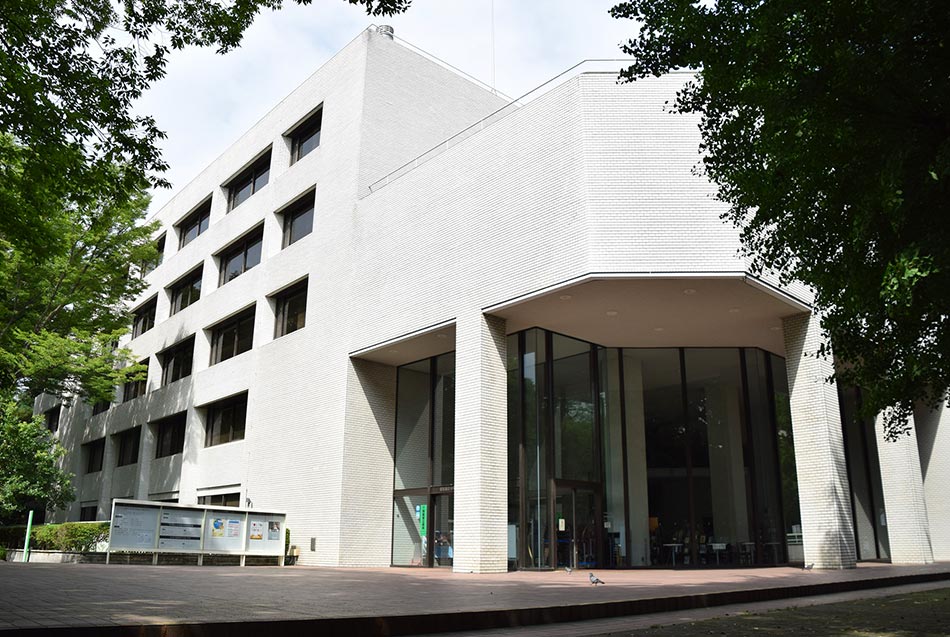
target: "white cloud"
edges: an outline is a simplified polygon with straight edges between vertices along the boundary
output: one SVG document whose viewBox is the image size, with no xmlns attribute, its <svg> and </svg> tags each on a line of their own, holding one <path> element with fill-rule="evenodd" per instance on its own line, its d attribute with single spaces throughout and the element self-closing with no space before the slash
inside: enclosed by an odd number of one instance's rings
<svg viewBox="0 0 950 637">
<path fill-rule="evenodd" d="M 156 191 L 151 209 L 156 210 L 285 96 L 374 21 L 360 9 L 340 0 L 319 0 L 306 7 L 291 2 L 281 11 L 262 13 L 246 33 L 241 48 L 224 55 L 197 49 L 173 52 L 165 80 L 154 86 L 138 104 L 140 112 L 152 114 L 169 137 L 162 145 L 173 189 Z M 620 58 L 619 43 L 634 34 L 634 23 L 613 19 L 606 13 L 615 0 L 545 0 L 494 0 L 495 87 L 516 98 L 585 58 Z M 397 36 L 488 84 L 492 78 L 492 0 L 415 0 L 409 10 L 403 15 L 375 19 L 376 24 L 392 24 Z"/>
</svg>

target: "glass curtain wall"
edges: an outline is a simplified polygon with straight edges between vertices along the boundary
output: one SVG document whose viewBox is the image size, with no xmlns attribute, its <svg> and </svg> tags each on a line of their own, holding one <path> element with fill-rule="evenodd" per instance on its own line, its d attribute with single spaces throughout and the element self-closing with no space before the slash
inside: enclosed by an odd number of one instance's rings
<svg viewBox="0 0 950 637">
<path fill-rule="evenodd" d="M 754 565 L 784 563 L 795 559 L 791 547 L 802 538 L 784 360 L 762 350 L 746 348 L 609 349 L 535 328 L 509 337 L 508 367 L 509 409 L 509 563 L 520 568 Z"/>
<path fill-rule="evenodd" d="M 397 372 L 397 388 L 394 475 L 394 503 L 392 565 L 397 566 L 451 566 L 453 557 L 454 525 L 453 509 L 455 402 L 455 354 L 449 353 L 400 367 Z"/>
</svg>

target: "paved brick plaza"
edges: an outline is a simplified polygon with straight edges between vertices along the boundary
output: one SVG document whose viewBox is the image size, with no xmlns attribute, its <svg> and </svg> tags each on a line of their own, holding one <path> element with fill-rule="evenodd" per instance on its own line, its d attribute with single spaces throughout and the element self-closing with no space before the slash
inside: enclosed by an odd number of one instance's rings
<svg viewBox="0 0 950 637">
<path fill-rule="evenodd" d="M 299 567 L 245 567 L 141 566 L 81 564 L 24 564 L 0 562 L 0 629 L 267 621 L 407 615 L 549 607 L 741 590 L 752 590 L 925 574 L 950 573 L 950 562 L 918 567 L 863 563 L 858 569 L 839 571 L 804 571 L 793 567 L 733 570 L 665 570 L 597 571 L 607 585 L 592 588 L 585 572 L 519 572 L 500 575 L 465 575 L 437 569 L 334 569 Z"/>
</svg>

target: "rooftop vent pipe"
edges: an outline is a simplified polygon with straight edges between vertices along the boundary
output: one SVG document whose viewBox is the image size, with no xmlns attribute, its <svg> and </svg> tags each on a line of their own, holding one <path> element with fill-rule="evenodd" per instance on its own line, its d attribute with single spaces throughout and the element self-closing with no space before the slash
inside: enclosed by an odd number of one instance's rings
<svg viewBox="0 0 950 637">
<path fill-rule="evenodd" d="M 394 30 L 392 26 L 388 25 L 381 25 L 377 27 L 377 33 L 385 36 L 389 38 L 389 39 L 393 39 L 394 34 Z"/>
</svg>

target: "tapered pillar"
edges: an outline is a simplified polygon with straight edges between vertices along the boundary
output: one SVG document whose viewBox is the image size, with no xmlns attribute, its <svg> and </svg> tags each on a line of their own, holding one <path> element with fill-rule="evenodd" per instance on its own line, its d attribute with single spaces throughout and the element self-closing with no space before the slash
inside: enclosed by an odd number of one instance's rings
<svg viewBox="0 0 950 637">
<path fill-rule="evenodd" d="M 454 570 L 458 572 L 493 573 L 507 571 L 507 464 L 506 337 L 504 320 L 474 311 L 457 319 L 456 332 L 456 412 L 454 500 Z"/>
<path fill-rule="evenodd" d="M 916 430 L 911 426 L 907 435 L 903 435 L 894 441 L 884 440 L 883 418 L 879 415 L 875 422 L 875 429 L 883 490 L 891 562 L 897 564 L 924 564 L 933 562 L 933 556 Z"/>
<path fill-rule="evenodd" d="M 950 410 L 945 403 L 932 410 L 922 404 L 917 407 L 914 416 L 914 427 L 919 453 L 920 463 L 933 557 L 936 561 L 950 561 L 950 497 L 947 490 L 950 485 Z"/>
<path fill-rule="evenodd" d="M 831 357 L 819 357 L 817 353 L 823 338 L 818 319 L 812 314 L 800 314 L 783 319 L 792 424 L 801 514 L 805 564 L 814 568 L 851 568 L 855 566 L 856 558 L 849 486 L 836 384 L 827 381 L 833 372 Z"/>
</svg>

